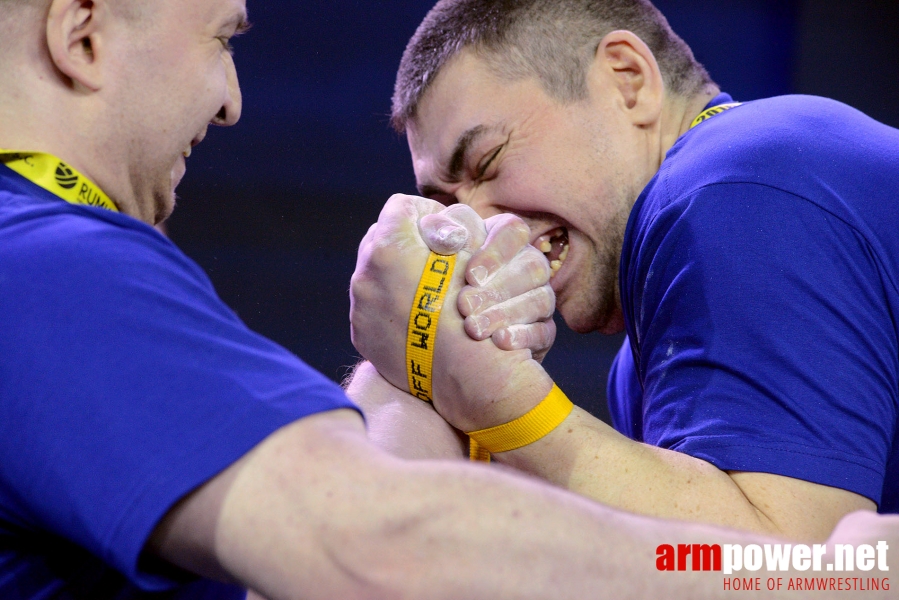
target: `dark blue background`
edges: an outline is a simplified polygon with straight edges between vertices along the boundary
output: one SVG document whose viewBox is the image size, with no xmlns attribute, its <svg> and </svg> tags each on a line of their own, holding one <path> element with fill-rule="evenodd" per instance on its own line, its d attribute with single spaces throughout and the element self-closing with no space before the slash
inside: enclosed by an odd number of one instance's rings
<svg viewBox="0 0 899 600">
<path fill-rule="evenodd" d="M 388 119 L 395 71 L 407 40 L 434 2 L 430 0 L 315 0 L 248 0 L 253 30 L 234 44 L 244 97 L 244 117 L 235 128 L 213 131 L 190 159 L 188 174 L 179 190 L 180 204 L 168 224 L 171 237 L 209 273 L 221 296 L 251 327 L 287 347 L 327 375 L 338 380 L 358 358 L 349 340 L 347 292 L 357 244 L 391 193 L 415 191 L 405 140 L 389 130 Z M 899 2 L 892 0 L 660 0 L 656 3 L 722 88 L 741 101 L 785 93 L 811 93 L 838 98 L 893 126 L 899 126 Z M 546 360 L 547 369 L 575 401 L 601 416 L 606 415 L 604 386 L 609 363 L 621 338 L 571 334 L 562 325 L 555 348 Z"/>
</svg>

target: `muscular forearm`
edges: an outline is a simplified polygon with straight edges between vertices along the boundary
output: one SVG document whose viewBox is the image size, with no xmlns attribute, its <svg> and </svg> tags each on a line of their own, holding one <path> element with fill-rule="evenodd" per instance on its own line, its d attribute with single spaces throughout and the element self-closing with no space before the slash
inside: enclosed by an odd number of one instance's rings
<svg viewBox="0 0 899 600">
<path fill-rule="evenodd" d="M 271 600 L 305 598 L 547 599 L 610 597 L 622 599 L 656 597 L 694 599 L 727 597 L 720 573 L 659 571 L 655 566 L 659 544 L 761 544 L 772 541 L 750 533 L 729 531 L 709 526 L 658 520 L 617 512 L 558 489 L 496 469 L 446 461 L 404 461 L 377 450 L 365 438 L 357 415 L 334 413 L 310 417 L 276 432 L 240 461 L 182 502 L 162 523 L 150 549 L 180 566 L 212 565 Z M 857 544 L 888 540 L 891 548 L 899 545 L 899 520 L 879 521 L 863 514 L 832 540 Z M 899 553 L 888 554 L 894 570 Z"/>
<path fill-rule="evenodd" d="M 633 577 L 634 572 L 649 573 L 654 567 L 656 545 L 678 537 L 664 525 L 615 514 L 576 496 L 488 468 L 443 462 L 400 461 L 376 451 L 362 439 L 358 427 L 328 425 L 316 431 L 303 422 L 301 442 L 290 428 L 277 434 L 249 458 L 225 500 L 216 537 L 216 549 L 226 570 L 269 598 L 380 598 L 477 599 L 488 598 L 581 599 L 602 594 L 617 598 L 644 598 L 669 587 L 662 577 Z M 687 577 L 694 598 L 714 591 L 718 586 Z M 698 532 L 694 539 L 712 534 Z"/>
<path fill-rule="evenodd" d="M 774 475 L 723 472 L 707 462 L 679 453 L 637 443 L 624 437 L 580 409 L 575 409 L 571 416 L 549 436 L 517 451 L 496 455 L 497 460 L 590 498 L 618 508 L 653 516 L 718 524 L 746 530 L 812 541 L 823 540 L 842 516 L 853 510 L 872 507 L 868 501 L 846 492 Z M 404 458 L 462 457 L 464 450 L 453 430 L 426 404 L 398 390 L 382 379 L 370 364 L 364 362 L 357 371 L 348 391 L 366 410 L 370 438 L 385 450 Z"/>
<path fill-rule="evenodd" d="M 497 460 L 608 505 L 652 516 L 710 523 L 767 534 L 818 541 L 825 539 L 842 516 L 853 510 L 874 508 L 872 502 L 848 492 L 793 479 L 762 474 L 729 474 L 702 460 L 680 453 L 638 443 L 626 438 L 577 407 L 570 417 L 549 436 L 522 449 L 498 455 Z"/>
</svg>

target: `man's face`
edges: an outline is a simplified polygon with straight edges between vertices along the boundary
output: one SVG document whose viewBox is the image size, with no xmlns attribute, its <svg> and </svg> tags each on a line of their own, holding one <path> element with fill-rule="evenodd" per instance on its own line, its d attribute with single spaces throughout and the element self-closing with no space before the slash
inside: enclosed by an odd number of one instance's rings
<svg viewBox="0 0 899 600">
<path fill-rule="evenodd" d="M 576 331 L 619 332 L 623 327 L 617 281 L 622 239 L 630 209 L 647 179 L 644 157 L 638 156 L 639 144 L 611 100 L 599 98 L 592 86 L 589 99 L 564 104 L 548 96 L 536 79 L 509 81 L 498 77 L 483 60 L 465 50 L 446 65 L 424 97 L 407 134 L 420 193 L 445 203 L 460 202 L 472 207 L 484 218 L 504 211 L 520 215 L 531 227 L 533 245 L 544 251 L 556 270 L 552 282 L 560 311 L 569 326 Z"/>
<path fill-rule="evenodd" d="M 131 185 L 142 211 L 149 211 L 160 221 L 170 214 L 174 206 L 174 191 L 186 171 L 185 159 L 192 147 L 202 141 L 209 124 L 232 125 L 238 121 L 241 110 L 241 95 L 228 40 L 246 26 L 246 0 L 166 0 L 146 6 L 147 14 L 127 30 L 121 29 L 128 37 L 116 47 L 123 49 L 117 63 L 120 85 L 115 91 L 117 133 Z"/>
</svg>

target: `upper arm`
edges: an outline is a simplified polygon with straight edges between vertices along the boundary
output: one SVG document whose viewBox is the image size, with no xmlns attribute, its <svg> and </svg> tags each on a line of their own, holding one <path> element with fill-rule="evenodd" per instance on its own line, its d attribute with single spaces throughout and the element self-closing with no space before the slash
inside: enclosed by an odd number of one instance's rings
<svg viewBox="0 0 899 600">
<path fill-rule="evenodd" d="M 853 492 L 789 477 L 757 472 L 729 472 L 729 476 L 757 512 L 761 521 L 768 525 L 769 531 L 794 539 L 822 541 L 827 538 L 837 524 L 845 515 L 858 510 L 876 510 L 876 506 L 871 500 Z"/>
<path fill-rule="evenodd" d="M 288 352 L 248 330 L 218 298 L 198 267 L 149 227 L 118 218 L 113 224 L 80 218 L 31 224 L 33 231 L 4 243 L 0 272 L 4 293 L 0 295 L 0 386 L 4 418 L 0 420 L 0 514 L 23 530 L 58 535 L 98 557 L 145 590 L 166 590 L 178 583 L 140 562 L 145 542 L 164 513 L 181 498 L 228 466 L 277 428 L 311 413 L 352 405 L 339 388 Z"/>
<path fill-rule="evenodd" d="M 276 585 L 284 573 L 279 573 L 278 548 L 272 537 L 279 530 L 291 528 L 297 547 L 291 549 L 291 558 L 303 555 L 290 569 L 308 572 L 305 577 L 296 572 L 293 581 L 316 580 L 315 572 L 328 558 L 326 549 L 321 547 L 316 529 L 327 525 L 328 500 L 338 491 L 334 482 L 347 479 L 364 467 L 366 461 L 358 459 L 350 469 L 354 452 L 364 446 L 364 427 L 358 413 L 341 410 L 316 414 L 279 429 L 227 468 L 184 498 L 167 513 L 154 530 L 146 548 L 151 554 L 189 571 L 208 577 L 228 581 L 238 581 L 245 585 L 262 582 Z M 341 527 L 335 513 L 333 527 Z"/>
<path fill-rule="evenodd" d="M 179 566 L 211 576 L 232 578 L 268 598 L 341 598 L 398 597 L 400 592 L 420 588 L 428 580 L 424 572 L 441 573 L 440 561 L 419 556 L 433 554 L 449 561 L 458 556 L 456 539 L 466 528 L 458 519 L 460 493 L 449 483 L 442 489 L 441 471 L 462 464 L 445 462 L 416 467 L 416 461 L 400 461 L 368 442 L 361 417 L 353 411 L 342 410 L 316 414 L 287 425 L 265 439 L 231 467 L 198 489 L 170 512 L 155 531 L 150 548 L 159 556 Z M 409 561 L 424 560 L 414 578 L 408 578 Z"/>
<path fill-rule="evenodd" d="M 897 412 L 897 340 L 878 260 L 857 230 L 809 201 L 766 186 L 747 184 L 713 185 L 662 211 L 643 241 L 651 251 L 629 265 L 637 290 L 631 299 L 639 356 L 638 371 L 643 383 L 643 440 L 650 443 L 689 454 L 725 470 L 757 474 L 735 479 L 770 510 L 785 502 L 785 517 L 802 506 L 788 499 L 805 497 L 791 484 L 777 485 L 781 492 L 766 494 L 775 477 L 798 479 L 821 487 L 803 499 L 820 503 L 819 509 L 840 511 L 846 500 L 831 487 L 878 502 L 883 488 Z M 859 506 L 856 498 L 846 506 Z"/>
</svg>

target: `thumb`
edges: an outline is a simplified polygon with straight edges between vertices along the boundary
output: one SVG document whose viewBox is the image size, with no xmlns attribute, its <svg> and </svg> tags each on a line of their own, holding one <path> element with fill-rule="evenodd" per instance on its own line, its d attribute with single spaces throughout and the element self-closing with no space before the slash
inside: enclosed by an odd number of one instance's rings
<svg viewBox="0 0 899 600">
<path fill-rule="evenodd" d="M 485 222 L 470 207 L 460 204 L 455 204 L 435 214 L 427 215 L 421 218 L 419 222 L 419 227 L 422 237 L 431 250 L 437 253 L 446 255 L 457 253 L 464 249 L 474 250 L 480 247 L 485 241 L 487 234 Z"/>
<path fill-rule="evenodd" d="M 433 252 L 443 255 L 449 255 L 456 254 L 467 245 L 471 236 L 469 231 L 463 226 L 442 213 L 437 213 L 423 216 L 419 222 L 420 233 L 425 243 Z"/>
</svg>

